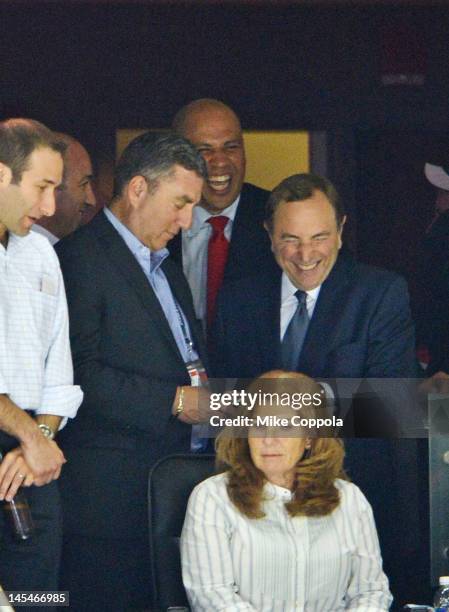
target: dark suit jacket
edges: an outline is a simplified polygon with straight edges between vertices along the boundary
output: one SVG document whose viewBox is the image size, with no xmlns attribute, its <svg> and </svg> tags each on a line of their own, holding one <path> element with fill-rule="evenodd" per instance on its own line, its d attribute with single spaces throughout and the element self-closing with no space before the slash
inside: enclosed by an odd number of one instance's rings
<svg viewBox="0 0 449 612">
<path fill-rule="evenodd" d="M 224 274 L 224 284 L 242 278 L 254 275 L 267 268 L 274 269 L 269 237 L 263 226 L 265 207 L 269 192 L 251 184 L 244 183 L 233 226 L 227 261 Z M 182 266 L 182 241 L 180 232 L 169 244 L 169 249 L 172 257 Z"/>
<path fill-rule="evenodd" d="M 146 523 L 146 492 L 148 469 L 162 455 L 189 449 L 191 428 L 170 416 L 177 385 L 189 385 L 189 376 L 160 304 L 139 264 L 120 236 L 101 212 L 93 221 L 57 245 L 66 287 L 70 318 L 70 333 L 76 381 L 84 391 L 84 400 L 76 418 L 62 433 L 61 438 L 69 460 L 63 482 L 67 507 L 69 511 L 68 529 L 117 537 Z M 177 266 L 167 258 L 162 266 L 174 294 L 190 323 L 193 338 L 200 355 L 204 356 L 201 332 L 196 325 L 189 288 Z"/>
<path fill-rule="evenodd" d="M 410 314 L 408 294 L 405 280 L 393 273 L 358 263 L 348 255 L 340 255 L 321 289 L 303 346 L 297 369 L 315 378 L 408 377 L 417 376 L 414 350 L 414 328 Z M 234 283 L 223 289 L 220 297 L 212 343 L 214 350 L 212 358 L 212 372 L 216 377 L 253 377 L 268 370 L 281 368 L 280 315 L 281 285 L 281 272 L 279 268 L 274 274 L 264 274 Z"/>
</svg>

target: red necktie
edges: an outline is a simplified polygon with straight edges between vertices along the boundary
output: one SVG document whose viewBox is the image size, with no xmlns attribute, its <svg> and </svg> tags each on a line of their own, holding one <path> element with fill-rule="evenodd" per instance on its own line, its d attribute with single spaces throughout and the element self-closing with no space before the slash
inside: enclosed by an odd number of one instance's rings
<svg viewBox="0 0 449 612">
<path fill-rule="evenodd" d="M 207 323 L 209 328 L 212 323 L 215 313 L 215 308 L 217 295 L 222 283 L 229 247 L 229 243 L 224 234 L 224 230 L 228 222 L 228 217 L 222 216 L 212 216 L 207 221 L 212 227 L 212 234 L 208 243 L 208 258 L 207 281 Z"/>
</svg>

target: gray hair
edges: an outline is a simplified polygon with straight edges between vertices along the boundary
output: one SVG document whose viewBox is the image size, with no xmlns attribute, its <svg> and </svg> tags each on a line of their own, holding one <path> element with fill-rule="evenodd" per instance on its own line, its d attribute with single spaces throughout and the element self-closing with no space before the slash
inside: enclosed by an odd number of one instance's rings
<svg viewBox="0 0 449 612">
<path fill-rule="evenodd" d="M 116 166 L 114 177 L 114 198 L 120 197 L 124 188 L 134 176 L 143 175 L 150 183 L 155 182 L 161 177 L 169 175 L 173 170 L 174 165 L 178 165 L 197 174 L 200 178 L 206 178 L 207 174 L 205 162 L 194 146 L 187 140 L 173 133 L 161 132 L 146 132 L 133 140 L 124 150 Z"/>
</svg>

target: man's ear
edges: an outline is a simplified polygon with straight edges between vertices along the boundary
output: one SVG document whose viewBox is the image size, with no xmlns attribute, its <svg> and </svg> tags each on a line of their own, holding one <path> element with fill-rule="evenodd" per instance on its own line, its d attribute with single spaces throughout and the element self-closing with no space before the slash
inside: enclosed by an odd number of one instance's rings
<svg viewBox="0 0 449 612">
<path fill-rule="evenodd" d="M 263 225 L 265 230 L 266 230 L 271 241 L 271 232 L 270 227 L 267 221 L 264 221 Z"/>
<path fill-rule="evenodd" d="M 129 182 L 126 188 L 129 202 L 134 206 L 139 204 L 146 195 L 148 190 L 148 186 L 146 181 L 144 177 L 140 175 L 135 175 Z"/>
<path fill-rule="evenodd" d="M 338 229 L 338 249 L 341 249 L 343 243 L 342 242 L 342 234 L 345 223 L 347 218 L 346 216 L 347 215 L 343 216 L 342 220 Z"/>
<path fill-rule="evenodd" d="M 1 162 L 0 163 L 0 187 L 4 188 L 9 186 L 12 180 L 12 172 L 10 167 Z"/>
</svg>

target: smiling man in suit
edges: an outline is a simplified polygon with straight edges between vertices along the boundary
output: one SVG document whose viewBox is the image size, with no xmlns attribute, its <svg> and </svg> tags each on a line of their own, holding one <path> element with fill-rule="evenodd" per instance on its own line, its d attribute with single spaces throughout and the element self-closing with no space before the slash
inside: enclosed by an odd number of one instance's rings
<svg viewBox="0 0 449 612">
<path fill-rule="evenodd" d="M 270 274 L 264 269 L 258 277 L 239 281 L 224 289 L 221 297 L 215 337 L 214 372 L 217 376 L 251 377 L 275 368 L 301 371 L 315 377 L 350 377 L 355 378 L 412 377 L 417 375 L 414 354 L 414 329 L 410 314 L 408 293 L 405 280 L 393 273 L 359 263 L 347 254 L 340 254 L 342 232 L 346 218 L 335 188 L 326 179 L 310 174 L 297 174 L 286 179 L 271 193 L 267 207 L 265 226 L 270 237 L 273 253 L 279 269 Z"/>
<path fill-rule="evenodd" d="M 59 240 L 75 231 L 80 225 L 84 224 L 91 218 L 92 212 L 96 205 L 96 198 L 92 187 L 93 173 L 91 160 L 87 151 L 81 143 L 67 134 L 58 133 L 58 137 L 67 147 L 64 153 L 64 165 L 63 180 L 56 192 L 56 208 L 54 216 L 39 219 L 32 229 L 45 236 L 52 245 L 56 244 Z"/>
<path fill-rule="evenodd" d="M 205 328 L 210 327 L 215 315 L 216 298 L 221 285 L 237 279 L 250 276 L 272 265 L 269 240 L 263 228 L 264 208 L 269 192 L 244 182 L 246 165 L 245 151 L 241 125 L 236 113 L 221 101 L 212 99 L 198 99 L 180 109 L 173 120 L 173 129 L 192 142 L 203 157 L 207 165 L 208 175 L 204 185 L 200 206 L 195 209 L 191 228 L 184 231 L 170 246 L 170 251 L 177 261 L 182 262 L 184 272 L 191 288 L 197 317 L 202 320 Z"/>
<path fill-rule="evenodd" d="M 62 487 L 65 528 L 62 586 L 70 591 L 72 606 L 78 610 L 122 610 L 148 608 L 150 603 L 150 573 L 148 543 L 147 481 L 150 468 L 162 455 L 190 450 L 191 424 L 198 421 L 197 390 L 190 385 L 188 364 L 203 355 L 201 332 L 196 322 L 189 288 L 179 268 L 168 258 L 167 243 L 181 230 L 190 227 L 193 209 L 200 199 L 205 175 L 204 160 L 187 140 L 172 134 L 145 133 L 132 141 L 122 154 L 115 171 L 115 194 L 110 206 L 77 232 L 58 243 L 57 248 L 66 284 L 71 322 L 71 339 L 76 377 L 86 394 L 76 425 L 67 429 L 63 443 L 69 466 Z"/>
</svg>

